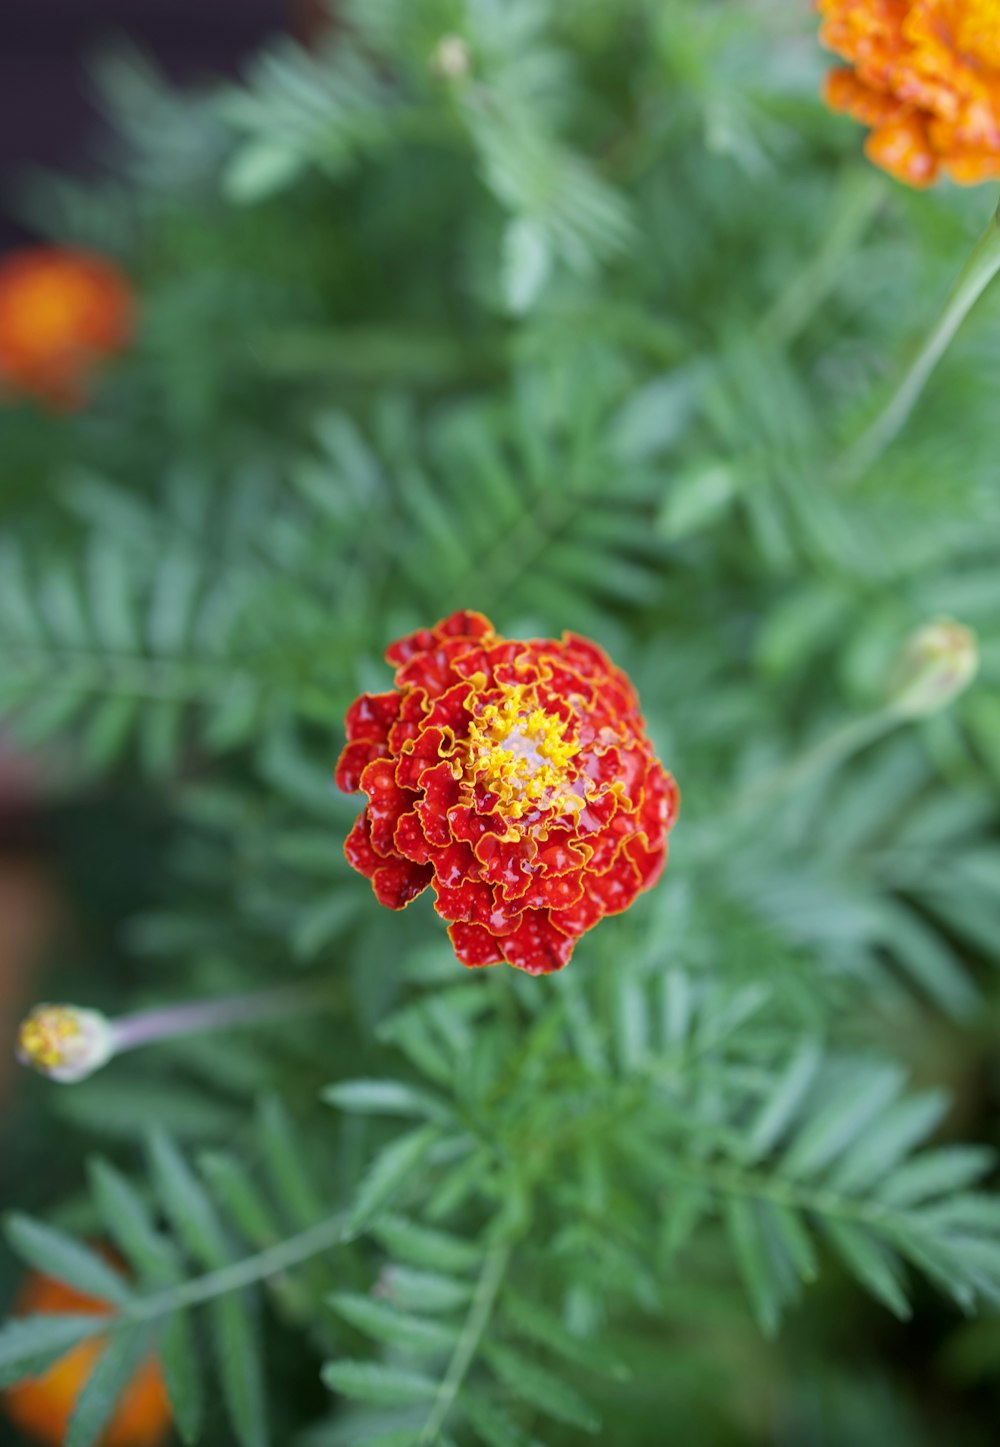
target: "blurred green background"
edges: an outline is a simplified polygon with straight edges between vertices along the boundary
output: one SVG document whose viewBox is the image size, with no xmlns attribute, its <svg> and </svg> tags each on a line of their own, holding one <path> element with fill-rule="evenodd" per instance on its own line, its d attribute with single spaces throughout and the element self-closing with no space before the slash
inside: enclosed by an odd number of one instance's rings
<svg viewBox="0 0 1000 1447">
<path fill-rule="evenodd" d="M 11 1073 L 3 1079 L 2 1202 L 92 1232 L 82 1168 L 94 1146 L 132 1169 L 151 1121 L 196 1151 L 232 1142 L 252 1153 L 247 1101 L 275 1089 L 304 1120 L 339 1190 L 362 1169 L 371 1141 L 352 1120 L 336 1140 L 312 1102 L 324 1081 L 397 1069 L 377 1025 L 414 991 L 456 981 L 441 927 L 425 899 L 400 918 L 380 909 L 340 855 L 358 800 L 338 798 L 331 783 L 345 708 L 360 689 L 389 686 L 379 654 L 395 636 L 466 606 L 484 611 L 507 636 L 592 635 L 636 680 L 652 734 L 685 799 L 667 877 L 654 896 L 586 939 L 571 967 L 587 982 L 632 968 L 644 984 L 675 967 L 707 989 L 764 991 L 753 1030 L 895 1056 L 916 1086 L 952 1092 L 940 1139 L 998 1144 L 1000 673 L 1000 295 L 988 294 L 935 377 L 903 437 L 852 486 L 838 478 L 836 460 L 889 392 L 996 203 L 990 188 L 910 193 L 866 167 L 857 130 L 817 98 L 826 63 L 808 6 L 683 0 L 357 0 L 269 42 L 233 78 L 174 88 L 149 54 L 121 43 L 100 48 L 92 69 L 104 125 L 98 155 L 64 173 L 33 170 L 7 198 L 23 232 L 112 257 L 135 285 L 140 321 L 135 343 L 103 371 L 84 410 L 59 415 L 22 401 L 0 411 L 0 699 L 4 714 L 4 916 L 12 921 L 4 981 L 5 1038 L 31 998 L 67 998 L 110 1010 L 326 972 L 341 985 L 331 1020 L 148 1051 L 71 1090 Z M 995 1441 L 1000 1328 L 990 1312 L 972 1323 L 922 1284 L 911 1323 L 898 1323 L 831 1259 L 775 1340 L 762 1339 L 717 1227 L 685 1246 L 681 1270 L 650 1274 L 612 1328 L 636 1375 L 629 1388 L 591 1386 L 606 1442 L 854 1447 Z M 835 730 L 881 709 L 894 661 L 914 628 L 944 615 L 978 631 L 980 677 L 955 705 L 781 785 L 782 772 Z M 300 1349 L 266 1317 L 267 1373 L 278 1442 L 347 1443 L 316 1377 L 322 1342 Z M 547 1426 L 536 1441 L 578 1443 L 577 1429 Z M 0 1291 L 12 1296 L 20 1267 L 4 1253 Z"/>
</svg>

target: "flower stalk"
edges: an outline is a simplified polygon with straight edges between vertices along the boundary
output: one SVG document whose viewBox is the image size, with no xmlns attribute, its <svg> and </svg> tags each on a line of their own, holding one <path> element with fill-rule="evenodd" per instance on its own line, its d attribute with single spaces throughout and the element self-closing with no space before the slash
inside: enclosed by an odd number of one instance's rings
<svg viewBox="0 0 1000 1447">
<path fill-rule="evenodd" d="M 138 1012 L 110 1019 L 100 1012 L 68 1004 L 38 1004 L 20 1027 L 16 1050 L 19 1062 L 60 1083 L 76 1083 L 91 1076 L 117 1056 L 157 1041 L 277 1021 L 314 1010 L 329 994 L 325 981 L 321 986 L 313 983 L 207 1001 L 198 1001 Z"/>
<path fill-rule="evenodd" d="M 966 318 L 1000 270 L 1000 205 L 968 260 L 938 319 L 929 333 L 911 366 L 880 413 L 848 451 L 841 470 L 841 480 L 848 485 L 856 484 L 870 471 L 903 429 L 934 371 Z"/>
<path fill-rule="evenodd" d="M 719 818 L 708 819 L 689 841 L 686 852 L 689 861 L 701 862 L 732 837 L 733 830 L 761 815 L 823 774 L 828 774 L 877 741 L 901 727 L 941 713 L 973 684 L 979 670 L 979 649 L 975 632 L 954 620 L 940 617 L 923 624 L 908 637 L 887 676 L 884 703 L 866 714 L 845 721 L 806 750 L 759 779 L 737 794 L 730 808 Z"/>
</svg>

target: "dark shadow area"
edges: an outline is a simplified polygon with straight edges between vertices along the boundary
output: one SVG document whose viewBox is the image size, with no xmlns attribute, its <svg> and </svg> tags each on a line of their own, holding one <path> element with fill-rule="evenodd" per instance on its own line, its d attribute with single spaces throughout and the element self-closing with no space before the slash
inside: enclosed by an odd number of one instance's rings
<svg viewBox="0 0 1000 1447">
<path fill-rule="evenodd" d="M 121 38 L 148 51 L 170 77 L 189 81 L 206 74 L 229 72 L 268 35 L 287 26 L 294 7 L 285 0 L 102 0 L 6 0 L 0 7 L 0 246 L 8 246 L 26 238 L 10 207 L 11 189 L 33 165 L 73 169 L 91 152 L 100 134 L 100 120 L 92 102 L 86 64 L 104 44 Z"/>
</svg>

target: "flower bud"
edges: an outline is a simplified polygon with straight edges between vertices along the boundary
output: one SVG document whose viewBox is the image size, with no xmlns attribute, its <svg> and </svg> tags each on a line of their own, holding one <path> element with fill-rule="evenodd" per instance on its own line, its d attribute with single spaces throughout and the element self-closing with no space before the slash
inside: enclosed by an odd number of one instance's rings
<svg viewBox="0 0 1000 1447">
<path fill-rule="evenodd" d="M 16 1051 L 19 1062 L 60 1083 L 73 1083 L 83 1080 L 104 1066 L 115 1053 L 116 1042 L 114 1028 L 102 1013 L 70 1005 L 39 1004 L 20 1026 Z"/>
<path fill-rule="evenodd" d="M 465 79 L 471 73 L 472 63 L 472 54 L 468 43 L 459 35 L 449 34 L 442 37 L 435 48 L 432 59 L 432 68 L 443 79 L 452 81 Z"/>
<path fill-rule="evenodd" d="M 946 707 L 970 685 L 978 672 L 979 658 L 977 638 L 972 630 L 952 620 L 940 619 L 924 625 L 913 634 L 905 648 L 890 682 L 889 706 L 900 717 L 914 719 L 933 715 Z"/>
</svg>

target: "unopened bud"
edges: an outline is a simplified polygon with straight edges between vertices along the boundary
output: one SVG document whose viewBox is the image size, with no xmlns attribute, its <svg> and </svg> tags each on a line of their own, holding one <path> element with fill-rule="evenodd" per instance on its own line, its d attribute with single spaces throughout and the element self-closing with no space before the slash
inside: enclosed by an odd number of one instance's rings
<svg viewBox="0 0 1000 1447">
<path fill-rule="evenodd" d="M 900 717 L 913 719 L 929 716 L 945 708 L 969 686 L 977 674 L 979 663 L 978 643 L 974 631 L 950 619 L 940 619 L 924 625 L 913 634 L 905 648 L 890 683 L 890 707 Z"/>
<path fill-rule="evenodd" d="M 460 35 L 448 34 L 441 38 L 434 50 L 432 60 L 432 67 L 438 75 L 447 80 L 462 80 L 470 74 L 472 66 L 472 53 L 468 44 Z"/>
<path fill-rule="evenodd" d="M 111 1022 L 99 1012 L 70 1005 L 41 1004 L 37 1005 L 20 1027 L 17 1044 L 17 1056 L 20 1062 L 59 1082 L 74 1083 L 84 1079 L 104 1066 L 116 1051 L 115 1033 Z"/>
</svg>

